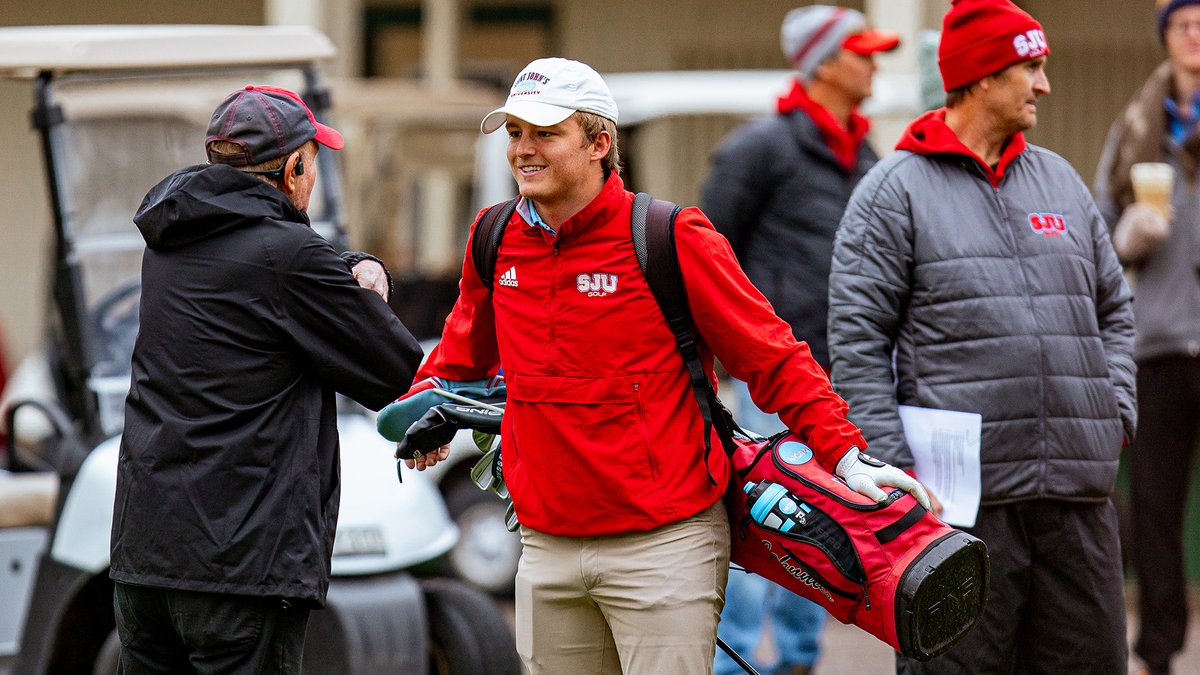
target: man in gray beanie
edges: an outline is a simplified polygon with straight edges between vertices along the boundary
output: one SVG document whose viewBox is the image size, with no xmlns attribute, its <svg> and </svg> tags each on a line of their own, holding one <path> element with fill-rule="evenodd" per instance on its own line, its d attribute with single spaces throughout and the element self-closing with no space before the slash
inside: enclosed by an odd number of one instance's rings
<svg viewBox="0 0 1200 675">
<path fill-rule="evenodd" d="M 762 291 L 799 340 L 807 342 L 817 363 L 829 370 L 826 341 L 827 285 L 834 234 L 855 184 L 879 158 L 866 141 L 868 122 L 856 109 L 871 93 L 875 54 L 897 48 L 900 38 L 894 33 L 869 29 L 862 13 L 841 7 L 817 5 L 789 11 L 781 26 L 781 47 L 796 72 L 791 91 L 778 100 L 778 114 L 751 122 L 730 136 L 716 154 L 701 197 L 703 211 L 730 241 L 749 278 Z M 775 664 L 756 664 L 761 672 L 808 673 L 817 659 L 820 633 L 827 615 L 820 606 L 775 587 L 761 578 L 733 570 L 730 575 L 718 635 L 745 656 L 752 657 L 764 617 L 772 623 L 780 660 Z M 752 401 L 744 382 L 734 381 L 740 424 L 763 434 L 784 429 L 777 416 L 762 413 Z M 723 653 L 718 653 L 714 671 L 719 675 L 737 672 L 739 667 Z"/>
</svg>

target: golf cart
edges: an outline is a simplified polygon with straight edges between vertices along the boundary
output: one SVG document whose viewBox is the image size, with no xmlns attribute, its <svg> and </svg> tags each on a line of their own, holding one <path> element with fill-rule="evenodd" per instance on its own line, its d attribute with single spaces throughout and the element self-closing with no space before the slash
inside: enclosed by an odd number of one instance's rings
<svg viewBox="0 0 1200 675">
<path fill-rule="evenodd" d="M 133 341 L 137 333 L 142 241 L 130 218 L 148 188 L 174 169 L 204 161 L 202 141 L 210 113 L 225 94 L 249 82 L 271 83 L 298 91 L 319 117 L 330 105 L 315 64 L 334 52 L 324 35 L 301 27 L 147 26 L 0 28 L 0 76 L 30 82 L 33 96 L 32 122 L 41 142 L 53 217 L 53 278 L 46 345 L 15 369 L 0 408 L 9 439 L 0 461 L 0 513 L 28 515 L 0 527 L 0 673 L 115 673 L 119 646 L 114 624 L 108 562 L 118 452 Z M 459 535 L 433 482 L 405 468 L 398 484 L 392 446 L 376 434 L 371 414 L 348 399 L 339 399 L 342 495 L 327 608 L 311 615 L 306 642 L 305 671 L 317 673 L 518 673 L 519 665 L 505 616 L 488 596 L 456 580 L 419 578 L 412 571 L 449 551 Z M 335 155 L 321 151 L 319 182 L 309 209 L 314 228 L 340 249 L 347 245 L 340 225 L 341 189 Z"/>
</svg>

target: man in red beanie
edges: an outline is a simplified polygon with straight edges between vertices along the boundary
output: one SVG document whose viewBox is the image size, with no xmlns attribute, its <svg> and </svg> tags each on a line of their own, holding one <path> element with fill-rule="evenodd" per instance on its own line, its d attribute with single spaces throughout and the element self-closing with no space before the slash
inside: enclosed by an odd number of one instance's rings
<svg viewBox="0 0 1200 675">
<path fill-rule="evenodd" d="M 1139 631 L 1133 648 L 1148 675 L 1167 675 L 1172 657 L 1183 648 L 1188 630 L 1188 607 L 1184 563 L 1184 514 L 1200 432 L 1200 285 L 1197 280 L 1200 221 L 1200 198 L 1195 181 L 1200 154 L 1200 0 L 1159 0 L 1158 27 L 1168 58 L 1147 79 L 1112 126 L 1096 174 L 1096 200 L 1113 231 L 1114 246 L 1122 262 L 1137 275 L 1135 357 L 1138 367 L 1140 433 L 1127 459 L 1131 472 L 1131 505 L 1133 522 L 1140 524 L 1129 533 L 1128 547 L 1139 587 L 1138 600 Z M 1150 181 L 1139 175 L 1136 188 L 1134 176 L 1148 172 Z"/>
<path fill-rule="evenodd" d="M 1022 134 L 1037 122 L 1037 99 L 1051 90 L 1043 67 L 1050 49 L 1039 22 L 1006 0 L 957 0 L 945 16 L 938 60 L 947 93 L 947 105 L 912 122 L 893 155 L 877 164 L 856 188 L 836 236 L 830 282 L 829 340 L 833 380 L 878 457 L 902 469 L 914 466 L 897 409 L 899 405 L 977 413 L 982 417 L 980 456 L 982 497 L 971 533 L 987 543 L 992 564 L 986 614 L 976 628 L 946 654 L 924 663 L 898 658 L 899 673 L 1124 673 L 1127 667 L 1122 570 L 1115 509 L 1110 499 L 1123 443 L 1134 436 L 1136 421 L 1132 300 L 1105 224 L 1086 186 L 1067 162 L 1050 151 L 1027 144 Z"/>
</svg>

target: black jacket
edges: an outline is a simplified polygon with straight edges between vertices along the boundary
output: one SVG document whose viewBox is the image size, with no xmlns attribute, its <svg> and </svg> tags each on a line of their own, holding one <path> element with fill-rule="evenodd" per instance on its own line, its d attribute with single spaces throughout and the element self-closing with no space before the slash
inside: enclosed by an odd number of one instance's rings
<svg viewBox="0 0 1200 675">
<path fill-rule="evenodd" d="M 879 158 L 865 141 L 860 147 L 856 169 L 850 175 L 841 167 L 811 119 L 801 111 L 754 120 L 730 135 L 714 156 L 711 170 L 702 191 L 701 208 L 717 229 L 729 239 L 747 276 L 772 304 L 778 315 L 792 327 L 795 338 L 806 342 L 818 363 L 828 370 L 829 361 L 826 336 L 828 279 L 835 232 L 855 185 Z"/>
<path fill-rule="evenodd" d="M 142 268 L 140 330 L 133 353 L 131 389 L 126 403 L 112 535 L 111 577 L 135 585 L 323 602 L 327 590 L 340 493 L 335 391 L 376 410 L 406 391 L 421 357 L 420 346 L 376 294 L 358 286 L 345 263 L 282 192 L 228 166 L 192 166 L 168 177 L 149 192 L 134 219 L 147 243 Z"/>
</svg>

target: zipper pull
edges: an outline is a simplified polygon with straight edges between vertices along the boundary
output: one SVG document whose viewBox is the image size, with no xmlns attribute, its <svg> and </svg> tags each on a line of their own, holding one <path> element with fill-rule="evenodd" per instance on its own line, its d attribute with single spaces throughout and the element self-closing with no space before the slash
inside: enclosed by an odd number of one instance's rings
<svg viewBox="0 0 1200 675">
<path fill-rule="evenodd" d="M 868 585 L 865 579 L 861 584 L 864 600 L 866 610 L 870 610 L 871 606 L 869 600 Z"/>
</svg>

